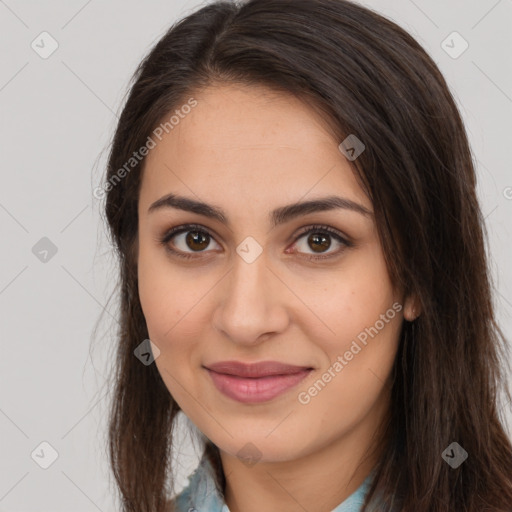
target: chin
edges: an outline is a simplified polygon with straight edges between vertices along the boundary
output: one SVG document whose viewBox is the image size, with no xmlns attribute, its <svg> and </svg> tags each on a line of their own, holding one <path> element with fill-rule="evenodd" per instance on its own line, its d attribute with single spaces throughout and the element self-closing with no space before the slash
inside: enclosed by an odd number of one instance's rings
<svg viewBox="0 0 512 512">
<path fill-rule="evenodd" d="M 233 457 L 236 457 L 248 465 L 253 465 L 257 463 L 264 463 L 283 462 L 296 459 L 304 454 L 305 447 L 295 439 L 290 437 L 285 442 L 278 436 L 272 437 L 273 433 L 269 438 L 260 433 L 243 437 L 228 438 L 224 437 L 218 443 L 215 439 L 210 438 L 221 451 Z M 300 450 L 297 446 L 301 446 Z"/>
</svg>

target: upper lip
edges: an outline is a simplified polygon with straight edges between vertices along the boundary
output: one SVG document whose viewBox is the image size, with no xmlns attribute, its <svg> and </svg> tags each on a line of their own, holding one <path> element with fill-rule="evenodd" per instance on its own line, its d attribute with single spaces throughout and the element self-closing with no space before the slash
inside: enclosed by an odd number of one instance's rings
<svg viewBox="0 0 512 512">
<path fill-rule="evenodd" d="M 254 378 L 275 375 L 281 375 L 294 374 L 306 370 L 313 369 L 308 366 L 300 366 L 292 365 L 275 361 L 265 361 L 254 363 L 245 363 L 237 361 L 222 361 L 204 366 L 208 369 L 219 373 L 236 376 Z"/>
</svg>

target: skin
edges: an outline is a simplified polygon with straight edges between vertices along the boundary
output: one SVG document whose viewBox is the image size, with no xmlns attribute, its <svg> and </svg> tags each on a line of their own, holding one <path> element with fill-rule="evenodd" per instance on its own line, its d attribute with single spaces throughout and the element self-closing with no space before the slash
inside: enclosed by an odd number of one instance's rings
<svg viewBox="0 0 512 512">
<path fill-rule="evenodd" d="M 199 103 L 152 149 L 146 158 L 139 198 L 138 271 L 140 300 L 152 342 L 161 350 L 155 363 L 171 395 L 194 424 L 219 447 L 226 479 L 226 502 L 232 512 L 317 510 L 329 512 L 356 490 L 374 466 L 379 448 L 363 460 L 389 408 L 389 377 L 396 354 L 402 320 L 414 318 L 415 301 L 394 288 L 388 274 L 373 215 L 364 215 L 344 208 L 306 214 L 271 229 L 267 214 L 276 207 L 334 194 L 355 201 L 372 212 L 372 204 L 355 179 L 350 163 L 338 149 L 338 142 L 321 114 L 292 96 L 255 86 L 223 84 L 206 88 L 193 96 Z M 246 404 L 230 399 L 217 390 L 203 365 L 224 360 L 251 362 L 271 360 L 315 368 L 313 372 L 297 386 L 266 403 Z M 298 393 L 308 390 L 366 328 L 373 325 L 395 302 L 404 306 L 306 405 L 298 402 Z M 222 207 L 231 225 L 198 214 L 170 208 L 147 212 L 153 202 L 171 192 Z M 171 255 L 159 241 L 170 228 L 188 223 L 198 223 L 211 233 L 205 244 L 186 244 L 185 234 L 177 234 L 167 245 L 195 256 L 189 260 Z M 353 245 L 349 247 L 326 234 L 332 245 L 322 250 L 308 240 L 308 233 L 297 238 L 298 229 L 321 223 L 340 231 Z M 256 260 L 248 264 L 235 250 L 247 236 L 253 237 L 264 250 Z M 259 459 L 256 464 L 246 464 L 236 455 L 248 451 L 248 442 L 256 447 Z M 330 259 L 307 261 L 307 256 L 333 254 Z"/>
</svg>

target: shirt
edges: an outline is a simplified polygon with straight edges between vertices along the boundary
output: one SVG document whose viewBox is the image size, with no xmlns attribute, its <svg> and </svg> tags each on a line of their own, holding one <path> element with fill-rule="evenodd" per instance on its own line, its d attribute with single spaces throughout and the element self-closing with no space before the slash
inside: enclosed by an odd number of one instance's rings
<svg viewBox="0 0 512 512">
<path fill-rule="evenodd" d="M 182 492 L 175 498 L 176 512 L 231 512 L 225 503 L 222 493 L 217 487 L 214 470 L 207 458 L 203 457 L 200 462 L 198 467 L 190 477 L 188 484 Z M 361 507 L 371 482 L 373 472 L 371 472 L 357 490 L 336 507 L 332 512 L 360 512 Z"/>
</svg>

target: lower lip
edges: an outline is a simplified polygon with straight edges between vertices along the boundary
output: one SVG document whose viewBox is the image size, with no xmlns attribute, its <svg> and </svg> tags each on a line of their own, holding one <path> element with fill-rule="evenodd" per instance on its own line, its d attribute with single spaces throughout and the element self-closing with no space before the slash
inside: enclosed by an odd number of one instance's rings
<svg viewBox="0 0 512 512">
<path fill-rule="evenodd" d="M 207 370 L 217 389 L 225 395 L 237 401 L 245 403 L 259 403 L 268 401 L 282 394 L 295 386 L 307 376 L 312 370 L 303 370 L 294 374 L 269 376 L 258 378 L 247 378 L 218 373 L 208 369 Z"/>
</svg>

